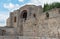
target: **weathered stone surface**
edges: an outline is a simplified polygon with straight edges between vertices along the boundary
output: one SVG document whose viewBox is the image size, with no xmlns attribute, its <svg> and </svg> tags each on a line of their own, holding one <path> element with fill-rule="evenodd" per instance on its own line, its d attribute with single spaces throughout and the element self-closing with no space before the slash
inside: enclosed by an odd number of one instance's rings
<svg viewBox="0 0 60 39">
<path fill-rule="evenodd" d="M 43 12 L 43 10 L 41 6 L 30 5 L 26 5 L 22 7 L 21 8 L 10 13 L 10 16 L 7 20 L 7 26 L 9 27 L 13 27 L 15 30 L 15 32 L 14 31 L 12 28 L 11 33 L 13 32 L 14 33 L 16 32 L 17 35 L 24 36 L 28 36 L 37 37 L 45 36 L 50 38 L 51 37 L 58 37 L 60 34 L 60 11 L 59 13 L 60 9 L 60 8 L 55 8 L 46 12 Z M 46 17 L 46 13 L 48 12 L 49 16 L 49 18 Z M 23 17 L 26 16 L 27 15 L 27 17 Z M 28 39 L 27 37 L 26 39 Z M 38 39 L 40 38 L 36 38 Z M 43 37 L 42 39 L 44 39 Z M 16 18 L 15 19 L 15 17 L 16 17 Z M 15 20 L 15 21 L 14 22 L 14 20 Z M 24 38 L 25 38 L 26 37 L 24 37 Z M 32 39 L 32 38 L 31 37 L 31 39 Z M 33 37 L 33 39 L 34 39 L 34 38 Z M 46 39 L 47 39 L 47 38 L 46 37 Z"/>
</svg>

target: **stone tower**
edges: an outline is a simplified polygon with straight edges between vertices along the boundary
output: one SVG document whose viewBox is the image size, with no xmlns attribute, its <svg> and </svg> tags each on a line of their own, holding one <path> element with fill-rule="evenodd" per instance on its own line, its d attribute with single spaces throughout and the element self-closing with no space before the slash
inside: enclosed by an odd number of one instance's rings
<svg viewBox="0 0 60 39">
<path fill-rule="evenodd" d="M 32 34 L 33 33 L 33 30 L 31 31 L 31 27 L 33 29 L 32 27 L 33 27 L 32 25 L 36 25 L 37 17 L 40 16 L 40 14 L 42 13 L 43 10 L 42 10 L 42 7 L 41 6 L 35 6 L 35 5 L 26 5 L 17 10 L 16 10 L 15 11 L 10 13 L 10 17 L 7 19 L 7 23 L 8 25 L 7 25 L 8 27 L 13 27 L 17 29 L 17 32 L 20 36 L 23 36 L 24 35 L 26 36 L 26 35 L 33 36 L 33 34 Z M 32 32 L 29 34 L 29 32 Z M 32 23 L 32 24 L 29 24 Z M 28 32 L 28 31 L 30 31 Z"/>
</svg>

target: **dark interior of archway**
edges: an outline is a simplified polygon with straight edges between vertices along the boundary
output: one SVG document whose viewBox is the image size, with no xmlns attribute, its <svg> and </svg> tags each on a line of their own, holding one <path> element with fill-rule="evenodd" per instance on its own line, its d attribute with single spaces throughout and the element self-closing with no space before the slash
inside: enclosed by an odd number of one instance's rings
<svg viewBox="0 0 60 39">
<path fill-rule="evenodd" d="M 27 11 L 24 11 L 23 13 L 23 17 L 26 21 L 27 15 Z"/>
<path fill-rule="evenodd" d="M 14 22 L 16 22 L 16 17 L 14 17 Z"/>
</svg>

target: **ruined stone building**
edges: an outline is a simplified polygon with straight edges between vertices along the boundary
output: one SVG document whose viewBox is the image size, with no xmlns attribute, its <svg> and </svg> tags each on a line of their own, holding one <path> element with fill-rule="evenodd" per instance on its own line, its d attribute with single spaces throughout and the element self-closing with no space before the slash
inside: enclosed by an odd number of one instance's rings
<svg viewBox="0 0 60 39">
<path fill-rule="evenodd" d="M 59 8 L 55 8 L 45 12 L 43 12 L 43 8 L 40 6 L 30 5 L 26 5 L 12 12 L 10 12 L 10 15 L 8 19 L 7 20 L 7 26 L 5 27 L 0 28 L 0 29 L 5 31 L 5 34 L 3 35 L 11 35 L 24 36 L 30 36 L 35 37 L 33 36 L 37 37 L 44 36 L 52 37 L 50 36 L 54 37 L 58 36 L 59 33 L 60 35 L 60 9 Z"/>
<path fill-rule="evenodd" d="M 39 26 L 37 26 L 38 19 L 36 18 L 42 14 L 42 7 L 40 6 L 30 5 L 26 5 L 20 8 L 21 9 L 15 10 L 15 11 L 10 13 L 10 16 L 7 20 L 7 27 L 12 27 L 16 29 L 17 31 L 15 32 L 19 35 L 24 36 L 38 36 L 39 34 L 39 30 L 38 32 Z M 35 33 L 35 34 L 34 35 L 34 33 Z"/>
</svg>

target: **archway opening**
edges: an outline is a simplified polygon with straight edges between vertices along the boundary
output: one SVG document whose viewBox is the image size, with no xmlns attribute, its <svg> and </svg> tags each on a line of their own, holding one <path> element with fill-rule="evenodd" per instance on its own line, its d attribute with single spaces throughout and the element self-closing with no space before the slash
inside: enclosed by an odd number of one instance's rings
<svg viewBox="0 0 60 39">
<path fill-rule="evenodd" d="M 22 18 L 26 20 L 27 18 L 27 10 L 23 10 L 22 13 Z"/>
<path fill-rule="evenodd" d="M 14 22 L 16 22 L 16 17 L 14 17 Z"/>
</svg>

